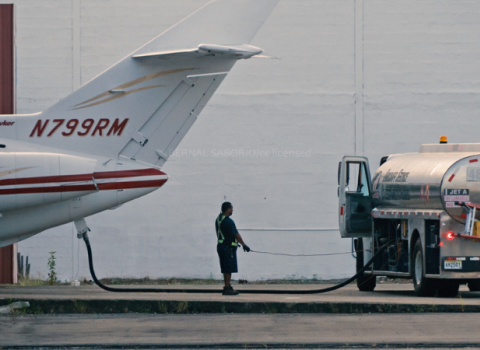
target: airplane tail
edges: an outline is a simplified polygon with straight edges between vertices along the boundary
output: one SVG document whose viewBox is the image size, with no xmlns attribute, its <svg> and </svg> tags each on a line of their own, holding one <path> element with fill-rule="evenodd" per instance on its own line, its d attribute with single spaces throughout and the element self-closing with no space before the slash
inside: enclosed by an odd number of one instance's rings
<svg viewBox="0 0 480 350">
<path fill-rule="evenodd" d="M 201 111 L 238 59 L 248 58 L 261 53 L 261 49 L 248 45 L 256 33 L 268 17 L 279 0 L 214 0 L 140 48 L 83 86 L 42 113 L 26 116 L 15 116 L 16 139 L 62 149 L 100 155 L 113 158 L 125 157 L 161 166 L 176 147 L 193 124 Z M 8 134 L 3 135 L 3 127 L 0 131 L 0 137 L 9 138 Z"/>
</svg>

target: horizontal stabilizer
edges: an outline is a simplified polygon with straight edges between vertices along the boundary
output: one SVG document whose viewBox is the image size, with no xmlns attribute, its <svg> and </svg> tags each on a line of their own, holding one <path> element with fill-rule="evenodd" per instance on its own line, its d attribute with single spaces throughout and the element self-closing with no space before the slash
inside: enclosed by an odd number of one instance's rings
<svg viewBox="0 0 480 350">
<path fill-rule="evenodd" d="M 259 54 L 263 52 L 263 50 L 257 47 L 249 45 L 231 45 L 227 46 L 223 45 L 205 44 L 200 44 L 196 49 L 191 49 L 172 51 L 154 52 L 152 53 L 142 54 L 131 56 L 135 59 L 154 58 L 167 59 L 171 57 L 179 58 L 182 57 L 199 57 L 212 56 L 210 57 L 219 56 L 230 56 L 239 59 L 246 59 Z"/>
</svg>

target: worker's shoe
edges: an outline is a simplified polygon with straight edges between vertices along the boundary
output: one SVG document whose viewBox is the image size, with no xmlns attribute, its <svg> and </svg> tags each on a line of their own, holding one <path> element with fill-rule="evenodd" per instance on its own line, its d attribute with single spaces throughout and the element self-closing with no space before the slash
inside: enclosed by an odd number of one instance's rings
<svg viewBox="0 0 480 350">
<path fill-rule="evenodd" d="M 222 294 L 225 295 L 239 295 L 239 292 L 234 290 L 232 286 L 228 286 L 230 287 L 224 287 L 223 290 Z"/>
</svg>

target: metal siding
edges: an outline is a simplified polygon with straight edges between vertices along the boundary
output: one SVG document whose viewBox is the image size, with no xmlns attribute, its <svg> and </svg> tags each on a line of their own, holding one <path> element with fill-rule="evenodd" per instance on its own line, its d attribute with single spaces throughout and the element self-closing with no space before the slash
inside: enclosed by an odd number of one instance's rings
<svg viewBox="0 0 480 350">
<path fill-rule="evenodd" d="M 14 20 L 13 18 L 14 4 L 2 4 L 0 7 L 0 114 L 14 114 L 14 36 Z M 14 283 L 14 244 L 0 249 L 0 284 L 10 284 Z"/>
<path fill-rule="evenodd" d="M 211 250 L 215 241 L 212 223 L 224 198 L 234 203 L 234 219 L 245 240 L 253 249 L 301 253 L 350 251 L 352 241 L 340 238 L 337 227 L 337 166 L 343 155 L 352 154 L 364 144 L 364 152 L 374 172 L 382 156 L 402 152 L 418 152 L 420 144 L 438 142 L 438 137 L 446 133 L 451 142 L 478 142 L 478 112 L 480 108 L 480 20 L 480 1 L 464 0 L 362 0 L 282 0 L 252 43 L 282 60 L 252 59 L 238 62 L 162 170 L 172 177 L 161 189 L 136 201 L 86 219 L 95 237 L 95 251 L 105 277 L 158 277 L 221 278 L 215 251 Z M 53 0 L 0 0 L 15 3 L 17 107 L 20 113 L 33 113 L 46 109 L 72 91 L 72 67 L 85 83 L 204 4 L 209 0 L 81 0 L 77 10 L 72 11 L 72 2 Z M 350 277 L 355 269 L 355 260 L 345 255 L 304 259 L 249 254 L 239 254 L 240 278 L 249 280 L 306 276 L 326 279 Z M 57 251 L 57 271 L 61 280 L 90 278 L 83 241 L 78 241 L 71 224 L 46 231 L 19 243 L 23 255 L 29 255 L 33 276 L 49 273 L 46 262 L 49 251 Z M 283 151 L 309 151 L 305 157 L 280 156 Z M 363 93 L 363 112 L 356 104 L 356 93 Z M 76 37 L 72 41 L 72 24 Z M 72 52 L 78 60 L 72 63 Z"/>
</svg>

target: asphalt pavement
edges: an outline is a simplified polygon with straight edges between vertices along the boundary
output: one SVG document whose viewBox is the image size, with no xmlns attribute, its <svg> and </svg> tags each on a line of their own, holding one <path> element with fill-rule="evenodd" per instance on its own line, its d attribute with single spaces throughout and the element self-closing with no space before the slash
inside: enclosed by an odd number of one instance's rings
<svg viewBox="0 0 480 350">
<path fill-rule="evenodd" d="M 61 347 L 118 348 L 122 347 L 141 348 L 276 348 L 367 347 L 377 348 L 420 347 L 475 347 L 480 344 L 480 335 L 477 314 L 376 314 L 354 315 L 310 314 L 278 314 L 274 315 L 260 314 L 219 314 L 175 315 L 130 314 L 125 315 L 102 314 L 104 315 L 20 315 L 0 317 L 0 347 Z"/>
<path fill-rule="evenodd" d="M 471 293 L 464 285 L 456 298 L 416 298 L 411 284 L 379 284 L 374 292 L 361 292 L 352 284 L 331 293 L 302 295 L 288 294 L 241 294 L 237 296 L 222 296 L 218 285 L 206 286 L 185 285 L 159 286 L 163 288 L 204 288 L 214 290 L 213 294 L 167 293 L 109 293 L 93 285 L 37 287 L 0 286 L 0 307 L 16 301 L 28 301 L 31 307 L 0 316 L 0 348 L 41 348 L 130 349 L 257 348 L 376 348 L 475 348 L 480 347 L 480 335 L 478 323 L 480 307 L 480 293 Z M 274 289 L 307 290 L 328 287 L 327 285 L 241 285 L 237 289 Z"/>
</svg>

